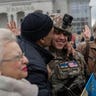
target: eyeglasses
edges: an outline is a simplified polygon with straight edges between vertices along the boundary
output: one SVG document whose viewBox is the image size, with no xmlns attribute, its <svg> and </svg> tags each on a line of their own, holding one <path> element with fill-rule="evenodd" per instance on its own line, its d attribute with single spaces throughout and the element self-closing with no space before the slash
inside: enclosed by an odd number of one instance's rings
<svg viewBox="0 0 96 96">
<path fill-rule="evenodd" d="M 18 54 L 18 55 L 13 57 L 13 58 L 8 59 L 4 59 L 0 62 L 6 62 L 15 61 L 19 61 L 23 58 L 24 54 L 24 53 L 20 54 Z"/>
</svg>

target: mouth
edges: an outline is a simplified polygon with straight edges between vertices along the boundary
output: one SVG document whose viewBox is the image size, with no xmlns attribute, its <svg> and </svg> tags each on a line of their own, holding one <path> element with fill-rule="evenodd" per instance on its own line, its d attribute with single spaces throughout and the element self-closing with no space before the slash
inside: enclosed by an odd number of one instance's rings
<svg viewBox="0 0 96 96">
<path fill-rule="evenodd" d="M 60 42 L 64 43 L 68 40 L 64 39 L 59 39 L 61 40 L 56 40 L 56 42 Z"/>
<path fill-rule="evenodd" d="M 54 44 L 57 44 L 55 45 L 61 48 L 65 46 L 66 46 L 67 42 L 65 41 L 58 41 Z"/>
<path fill-rule="evenodd" d="M 22 70 L 26 72 L 28 70 L 27 67 L 23 67 Z"/>
<path fill-rule="evenodd" d="M 57 41 L 58 44 L 65 44 L 66 43 L 65 39 L 64 41 Z"/>
</svg>

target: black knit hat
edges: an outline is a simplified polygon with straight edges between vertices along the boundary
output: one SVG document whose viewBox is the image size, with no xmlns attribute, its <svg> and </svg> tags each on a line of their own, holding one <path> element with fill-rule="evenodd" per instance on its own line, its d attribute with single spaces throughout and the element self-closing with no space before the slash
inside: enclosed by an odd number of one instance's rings
<svg viewBox="0 0 96 96">
<path fill-rule="evenodd" d="M 31 13 L 26 16 L 23 20 L 21 24 L 21 36 L 27 39 L 27 40 L 37 42 L 35 41 L 39 40 L 47 35 L 51 30 L 53 26 L 53 22 L 49 16 L 41 13 L 35 12 L 33 13 Z"/>
</svg>

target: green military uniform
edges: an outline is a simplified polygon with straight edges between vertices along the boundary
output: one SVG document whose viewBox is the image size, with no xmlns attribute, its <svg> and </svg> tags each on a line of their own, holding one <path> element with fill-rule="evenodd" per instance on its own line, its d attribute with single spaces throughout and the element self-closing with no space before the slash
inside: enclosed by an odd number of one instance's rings
<svg viewBox="0 0 96 96">
<path fill-rule="evenodd" d="M 51 50 L 51 51 L 55 57 L 55 59 L 50 62 L 49 65 L 50 68 L 52 72 L 50 78 L 51 84 L 52 82 L 53 92 L 52 90 L 53 94 L 52 96 L 79 96 L 81 93 L 83 89 L 85 82 L 85 77 L 84 68 L 85 62 L 83 56 L 78 52 L 76 52 L 76 53 L 74 57 L 74 58 L 70 56 L 72 56 L 71 54 L 68 58 L 66 54 L 67 54 L 66 49 L 65 51 L 63 50 L 65 52 L 58 52 L 55 50 Z M 75 85 L 79 87 L 77 91 L 76 92 L 75 87 L 74 88 L 72 87 L 74 86 L 76 86 Z M 75 64 L 77 61 L 77 65 L 74 65 L 73 63 L 75 60 Z M 61 95 L 61 92 L 59 91 L 63 90 L 63 95 Z M 70 63 L 69 64 L 68 66 L 68 61 L 69 62 L 72 62 Z M 72 91 L 71 88 L 73 88 Z M 70 90 L 69 91 L 69 92 L 66 91 Z M 72 95 L 67 95 L 70 94 Z M 67 64 L 66 62 L 67 60 Z M 64 92 L 65 90 L 65 94 Z"/>
</svg>

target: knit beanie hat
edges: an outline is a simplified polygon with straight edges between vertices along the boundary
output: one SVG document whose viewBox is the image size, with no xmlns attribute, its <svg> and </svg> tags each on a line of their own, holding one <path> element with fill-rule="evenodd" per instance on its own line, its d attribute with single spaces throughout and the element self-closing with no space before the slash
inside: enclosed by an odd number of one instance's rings
<svg viewBox="0 0 96 96">
<path fill-rule="evenodd" d="M 40 13 L 37 12 L 33 12 L 35 13 L 31 13 L 26 16 L 23 20 L 21 24 L 21 36 L 28 40 L 28 41 L 32 41 L 37 42 L 35 41 L 39 40 L 47 35 L 51 30 L 53 26 L 53 22 L 49 16 L 39 12 Z"/>
</svg>

